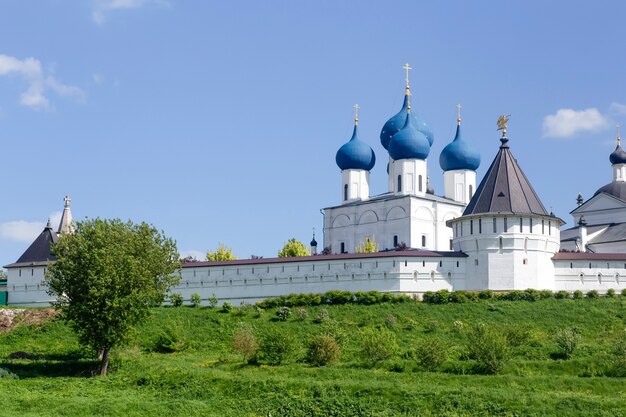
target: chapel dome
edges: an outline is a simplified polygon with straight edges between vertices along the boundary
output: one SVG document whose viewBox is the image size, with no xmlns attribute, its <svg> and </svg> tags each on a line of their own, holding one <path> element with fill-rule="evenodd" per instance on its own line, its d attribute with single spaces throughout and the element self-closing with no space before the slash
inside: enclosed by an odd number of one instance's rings
<svg viewBox="0 0 626 417">
<path fill-rule="evenodd" d="M 605 193 L 613 196 L 622 200 L 626 201 L 626 182 L 620 181 L 614 181 L 598 189 L 594 194 L 594 196 L 601 193 Z"/>
<path fill-rule="evenodd" d="M 626 152 L 622 149 L 620 144 L 618 144 L 615 150 L 611 153 L 609 157 L 611 164 L 615 165 L 616 164 L 625 164 L 626 162 Z"/>
<path fill-rule="evenodd" d="M 411 113 L 407 113 L 404 125 L 400 131 L 393 135 L 388 145 L 389 154 L 393 160 L 410 159 L 415 159 L 426 160 L 430 151 L 430 144 L 426 136 L 416 128 L 411 117 Z"/>
<path fill-rule="evenodd" d="M 458 170 L 470 170 L 474 171 L 479 167 L 481 159 L 477 150 L 468 143 L 462 139 L 461 132 L 461 126 L 457 125 L 456 135 L 453 141 L 446 146 L 440 154 L 439 162 L 443 171 Z"/>
<path fill-rule="evenodd" d="M 336 158 L 336 163 L 341 170 L 354 169 L 370 171 L 374 167 L 376 158 L 373 150 L 369 145 L 358 138 L 357 131 L 357 126 L 355 124 L 352 138 L 337 151 Z"/>
<path fill-rule="evenodd" d="M 434 142 L 434 136 L 429 126 L 417 114 L 414 110 L 408 113 L 409 100 L 409 96 L 405 95 L 402 109 L 385 123 L 381 131 L 380 140 L 383 147 L 388 150 L 389 143 L 391 139 L 397 132 L 401 130 L 405 123 L 407 114 L 409 114 L 415 127 L 426 136 L 430 147 Z"/>
</svg>

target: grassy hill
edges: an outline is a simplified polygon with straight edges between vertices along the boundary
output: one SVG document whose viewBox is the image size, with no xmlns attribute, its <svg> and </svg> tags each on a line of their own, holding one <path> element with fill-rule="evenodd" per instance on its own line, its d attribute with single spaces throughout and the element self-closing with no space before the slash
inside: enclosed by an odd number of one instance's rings
<svg viewBox="0 0 626 417">
<path fill-rule="evenodd" d="M 1 416 L 393 416 L 400 415 L 491 416 L 626 416 L 626 378 L 617 376 L 626 364 L 618 355 L 626 340 L 626 297 L 611 298 L 522 301 L 494 300 L 456 304 L 388 303 L 366 306 L 351 305 L 292 307 L 286 321 L 280 321 L 274 308 L 262 311 L 250 306 L 224 311 L 220 308 L 165 307 L 156 309 L 151 319 L 138 330 L 130 346 L 115 350 L 109 377 L 91 378 L 91 370 L 98 368 L 92 353 L 81 349 L 69 328 L 56 318 L 44 323 L 22 325 L 0 336 L 0 367 L 7 371 L 0 380 Z M 279 365 L 270 365 L 271 357 L 260 354 L 250 365 L 232 348 L 233 334 L 251 332 L 260 344 L 294 339 L 296 350 Z M 483 343 L 475 337 L 478 328 L 488 329 L 494 343 L 506 343 L 502 370 L 488 375 L 472 351 L 472 344 Z M 317 334 L 329 334 L 340 342 L 341 354 L 339 361 L 321 368 L 306 363 L 308 341 Z M 571 334 L 578 342 L 569 360 L 556 343 L 556 335 Z M 384 351 L 386 342 L 396 343 L 391 357 L 375 361 L 362 351 L 368 341 L 374 353 Z M 26 352 L 29 359 L 8 359 L 12 352 Z M 423 356 L 431 354 L 437 364 L 424 363 Z"/>
</svg>

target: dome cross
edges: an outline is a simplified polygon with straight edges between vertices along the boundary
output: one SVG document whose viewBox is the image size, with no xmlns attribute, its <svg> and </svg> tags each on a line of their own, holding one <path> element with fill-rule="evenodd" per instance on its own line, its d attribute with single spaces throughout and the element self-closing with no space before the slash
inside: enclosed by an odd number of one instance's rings
<svg viewBox="0 0 626 417">
<path fill-rule="evenodd" d="M 460 127 L 461 123 L 461 110 L 462 106 L 461 104 L 457 104 L 457 123 Z"/>
<path fill-rule="evenodd" d="M 405 69 L 406 74 L 405 78 L 406 86 L 407 93 L 409 90 L 409 70 L 413 69 L 412 68 L 407 62 L 403 67 L 403 69 Z"/>
<path fill-rule="evenodd" d="M 355 117 L 354 119 L 355 125 L 358 125 L 358 121 L 359 121 L 358 117 L 358 113 L 360 108 L 359 104 L 355 104 L 353 107 L 355 110 Z"/>
<path fill-rule="evenodd" d="M 616 124 L 617 134 L 617 146 L 620 146 L 621 140 L 620 136 L 620 132 L 621 124 L 619 123 Z"/>
</svg>

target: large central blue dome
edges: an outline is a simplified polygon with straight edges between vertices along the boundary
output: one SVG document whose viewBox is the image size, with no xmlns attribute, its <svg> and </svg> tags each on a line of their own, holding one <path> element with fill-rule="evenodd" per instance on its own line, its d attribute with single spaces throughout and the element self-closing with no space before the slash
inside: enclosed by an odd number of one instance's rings
<svg viewBox="0 0 626 417">
<path fill-rule="evenodd" d="M 480 154 L 469 144 L 462 139 L 461 134 L 461 126 L 457 125 L 456 134 L 454 140 L 445 147 L 440 155 L 439 162 L 441 167 L 444 171 L 457 170 L 471 170 L 475 171 L 479 166 L 481 161 Z"/>
<path fill-rule="evenodd" d="M 412 118 L 410 117 L 411 113 L 408 113 L 405 118 L 405 123 L 403 128 L 393 136 L 389 142 L 388 147 L 389 154 L 393 160 L 410 159 L 418 159 L 425 160 L 430 152 L 430 144 L 426 136 L 414 126 Z"/>
<path fill-rule="evenodd" d="M 410 114 L 413 124 L 420 132 L 426 136 L 430 146 L 434 143 L 434 136 L 429 126 L 418 116 L 414 110 L 408 113 L 408 95 L 405 95 L 402 109 L 395 115 L 386 122 L 381 131 L 380 140 L 383 147 L 388 150 L 388 146 L 391 139 L 405 124 L 407 114 Z"/>
<path fill-rule="evenodd" d="M 352 138 L 337 151 L 336 158 L 336 162 L 341 170 L 354 169 L 370 171 L 374 167 L 376 158 L 374 152 L 369 145 L 358 138 L 357 131 L 357 125 L 355 125 Z"/>
</svg>

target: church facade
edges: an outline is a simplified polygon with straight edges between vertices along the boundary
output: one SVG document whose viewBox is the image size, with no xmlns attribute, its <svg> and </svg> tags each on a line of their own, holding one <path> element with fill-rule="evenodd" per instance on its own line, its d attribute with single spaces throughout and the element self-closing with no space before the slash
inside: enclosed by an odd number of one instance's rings
<svg viewBox="0 0 626 417">
<path fill-rule="evenodd" d="M 204 300 L 213 297 L 233 303 L 250 303 L 270 297 L 295 293 L 319 293 L 331 290 L 366 291 L 374 290 L 419 296 L 427 291 L 492 289 L 498 291 L 533 288 L 555 290 L 621 290 L 626 288 L 626 153 L 621 148 L 618 131 L 617 148 L 610 156 L 614 181 L 600 188 L 587 202 L 580 197 L 578 207 L 572 211 L 575 227 L 561 231 L 564 221 L 547 211 L 512 153 L 507 135 L 507 116 L 499 119 L 500 143 L 495 156 L 480 184 L 476 187 L 476 170 L 480 164 L 480 154 L 462 137 L 460 107 L 455 138 L 439 155 L 439 164 L 444 172 L 444 195 L 436 195 L 429 184 L 428 159 L 434 136 L 427 124 L 411 109 L 408 76 L 402 109 L 382 127 L 380 141 L 388 153 L 388 190 L 382 194 L 370 195 L 369 177 L 376 160 L 373 149 L 358 137 L 358 107 L 352 137 L 338 151 L 335 159 L 340 171 L 341 185 L 341 204 L 324 208 L 324 252 L 318 256 L 315 237 L 311 243 L 313 255 L 304 257 L 237 260 L 220 262 L 187 262 L 182 266 L 180 283 L 170 290 L 189 300 L 195 292 Z M 49 246 L 63 233 L 71 233 L 71 214 L 67 196 L 63 218 L 56 233 L 49 225 L 17 261 L 8 266 L 8 303 L 16 305 L 45 305 L 51 302 L 43 282 L 46 266 L 54 260 Z M 381 251 L 373 253 L 357 253 L 357 247 L 367 240 L 377 243 Z"/>
</svg>

